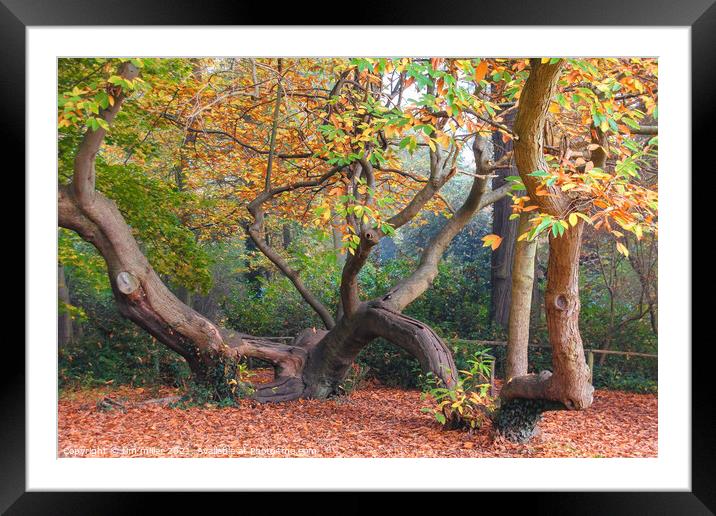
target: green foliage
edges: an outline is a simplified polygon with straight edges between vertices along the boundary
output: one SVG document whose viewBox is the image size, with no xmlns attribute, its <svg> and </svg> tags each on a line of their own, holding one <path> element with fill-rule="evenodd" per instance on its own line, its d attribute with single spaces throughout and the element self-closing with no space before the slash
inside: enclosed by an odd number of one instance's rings
<svg viewBox="0 0 716 516">
<path fill-rule="evenodd" d="M 84 241 L 74 232 L 64 229 L 58 229 L 58 259 L 72 279 L 72 290 L 74 295 L 91 294 L 101 297 L 106 297 L 110 294 L 105 261 L 97 252 L 92 245 Z"/>
<path fill-rule="evenodd" d="M 307 328 L 323 328 L 323 323 L 314 311 L 303 299 L 288 278 L 280 274 L 260 253 L 248 251 L 239 257 L 246 273 L 233 287 L 224 305 L 224 312 L 229 326 L 249 334 L 271 336 L 293 336 Z M 337 302 L 338 281 L 340 273 L 337 261 L 327 253 L 320 253 L 312 259 L 298 250 L 290 264 L 301 271 L 301 278 L 305 285 L 313 292 L 328 306 L 335 306 Z"/>
<path fill-rule="evenodd" d="M 645 367 L 635 370 L 625 370 L 621 367 L 613 364 L 595 367 L 593 384 L 597 388 L 619 390 L 643 393 L 658 393 L 658 383 L 656 377 L 656 361 L 652 359 L 653 367 Z"/>
<path fill-rule="evenodd" d="M 126 166 L 105 166 L 98 169 L 97 182 L 97 189 L 116 202 L 118 207 L 140 241 L 144 244 L 147 257 L 157 273 L 170 276 L 175 282 L 199 292 L 206 292 L 211 284 L 208 256 L 197 243 L 193 233 L 183 225 L 179 217 L 179 210 L 186 207 L 192 200 L 190 195 L 178 191 L 163 181 L 149 176 L 136 167 Z"/>
<path fill-rule="evenodd" d="M 110 331 L 103 334 L 97 331 L 83 337 L 69 346 L 58 349 L 58 372 L 59 388 L 64 389 L 127 384 L 135 386 L 155 385 L 159 384 L 177 387 L 184 387 L 189 377 L 189 370 L 185 362 L 180 356 L 157 343 L 143 331 L 136 328 L 130 323 L 113 325 Z"/>
</svg>

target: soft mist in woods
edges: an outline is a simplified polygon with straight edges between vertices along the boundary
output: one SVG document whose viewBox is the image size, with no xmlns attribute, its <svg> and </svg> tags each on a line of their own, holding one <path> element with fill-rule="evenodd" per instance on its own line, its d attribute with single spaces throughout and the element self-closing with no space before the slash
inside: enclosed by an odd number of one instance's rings
<svg viewBox="0 0 716 516">
<path fill-rule="evenodd" d="M 59 59 L 58 64 L 58 338 L 61 444 L 90 445 L 76 430 L 78 411 L 91 409 L 97 429 L 126 425 L 121 440 L 140 434 L 154 444 L 167 438 L 143 433 L 126 416 L 182 427 L 187 411 L 203 411 L 203 418 L 240 418 L 239 442 L 326 447 L 320 456 L 652 456 L 656 454 L 658 83 L 655 58 L 285 58 Z M 584 437 L 584 431 L 601 413 L 623 423 L 598 427 L 610 449 Z M 303 420 L 306 431 L 285 442 L 268 428 Z M 340 439 L 324 428 L 328 419 L 363 428 Z M 386 435 L 423 435 L 415 445 L 392 448 Z M 181 443 L 187 457 L 210 434 Z M 377 403 L 386 419 L 375 421 L 365 412 Z M 113 430 L 99 430 L 105 445 L 117 443 Z M 559 447 L 564 438 L 583 447 L 573 452 Z"/>
</svg>

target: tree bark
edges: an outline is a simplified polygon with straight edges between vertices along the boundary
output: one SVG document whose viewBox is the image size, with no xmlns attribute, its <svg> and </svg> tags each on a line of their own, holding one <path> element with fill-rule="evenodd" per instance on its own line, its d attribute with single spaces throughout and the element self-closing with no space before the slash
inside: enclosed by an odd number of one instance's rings
<svg viewBox="0 0 716 516">
<path fill-rule="evenodd" d="M 506 198 L 495 204 L 493 214 L 493 224 L 492 233 L 502 237 L 502 245 L 491 254 L 491 290 L 490 321 L 504 328 L 508 325 L 511 302 L 512 266 L 515 250 L 515 222 L 508 219 L 511 212 L 510 200 Z"/>
<path fill-rule="evenodd" d="M 526 375 L 528 371 L 528 351 L 531 308 L 534 278 L 535 255 L 537 240 L 529 241 L 525 239 L 515 243 L 514 261 L 512 269 L 511 303 L 510 307 L 508 333 L 506 365 L 506 380 L 508 381 L 515 377 Z M 530 230 L 529 221 L 530 217 L 526 212 L 520 215 L 517 235 L 521 235 Z"/>
<path fill-rule="evenodd" d="M 589 381 L 589 370 L 586 363 L 578 325 L 580 306 L 578 284 L 580 251 L 583 223 L 580 219 L 577 224 L 569 229 L 560 237 L 550 236 L 545 307 L 549 337 L 553 353 L 553 373 L 544 372 L 539 375 L 525 375 L 511 379 L 502 389 L 501 396 L 503 400 L 522 398 L 550 400 L 562 403 L 566 408 L 576 410 L 588 408 L 593 400 L 593 388 Z M 542 64 L 539 59 L 532 59 L 530 75 L 522 91 L 515 127 L 518 138 L 514 145 L 515 157 L 520 175 L 533 202 L 539 206 L 541 212 L 564 220 L 570 211 L 570 198 L 557 187 L 548 187 L 549 196 L 539 196 L 535 193 L 540 183 L 531 173 L 538 170 L 549 170 L 543 154 L 543 132 L 550 102 L 553 96 L 563 61 L 553 64 Z"/>
<path fill-rule="evenodd" d="M 429 326 L 393 310 L 383 303 L 374 301 L 361 304 L 351 316 L 341 318 L 330 332 L 306 330 L 294 340 L 293 345 L 306 351 L 305 368 L 300 382 L 272 384 L 258 388 L 257 397 L 259 401 L 281 401 L 300 397 L 315 398 L 325 398 L 335 393 L 360 351 L 376 338 L 381 337 L 404 349 L 417 359 L 425 372 L 431 372 L 447 386 L 454 386 L 457 379 L 457 371 L 450 350 Z"/>
</svg>

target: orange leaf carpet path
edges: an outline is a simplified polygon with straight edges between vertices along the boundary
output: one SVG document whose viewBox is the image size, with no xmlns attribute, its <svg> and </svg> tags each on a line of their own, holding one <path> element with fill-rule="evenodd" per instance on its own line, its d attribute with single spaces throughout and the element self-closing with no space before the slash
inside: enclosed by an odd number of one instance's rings
<svg viewBox="0 0 716 516">
<path fill-rule="evenodd" d="M 516 444 L 494 437 L 489 424 L 471 436 L 467 432 L 442 430 L 432 416 L 419 412 L 425 404 L 418 391 L 387 387 L 372 383 L 346 397 L 323 400 L 300 400 L 277 404 L 259 404 L 250 400 L 241 400 L 238 407 L 194 406 L 182 410 L 158 403 L 140 403 L 145 400 L 179 395 L 176 389 L 164 388 L 157 390 L 123 387 L 63 392 L 59 404 L 59 457 L 445 457 L 657 457 L 657 395 L 597 390 L 592 408 L 584 412 L 547 412 L 540 424 L 541 433 L 529 444 Z M 98 408 L 97 404 L 106 397 L 122 405 L 106 404 L 110 410 Z"/>
</svg>

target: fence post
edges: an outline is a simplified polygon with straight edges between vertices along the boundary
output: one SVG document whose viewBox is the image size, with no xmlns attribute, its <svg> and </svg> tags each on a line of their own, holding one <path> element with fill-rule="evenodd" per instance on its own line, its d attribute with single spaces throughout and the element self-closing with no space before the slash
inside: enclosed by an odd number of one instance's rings
<svg viewBox="0 0 716 516">
<path fill-rule="evenodd" d="M 587 361 L 590 372 L 590 384 L 593 384 L 593 378 L 594 358 L 594 354 L 592 350 L 588 351 Z"/>
</svg>

